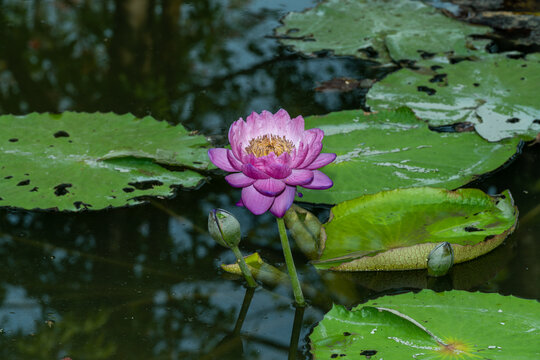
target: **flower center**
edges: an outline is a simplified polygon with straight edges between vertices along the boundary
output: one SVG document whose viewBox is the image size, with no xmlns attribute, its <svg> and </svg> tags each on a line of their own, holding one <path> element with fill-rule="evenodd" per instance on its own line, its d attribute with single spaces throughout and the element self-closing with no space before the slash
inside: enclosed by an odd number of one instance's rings
<svg viewBox="0 0 540 360">
<path fill-rule="evenodd" d="M 249 154 L 249 153 L 253 154 L 257 157 L 267 156 L 271 151 L 277 156 L 278 156 L 285 152 L 291 154 L 292 150 L 295 148 L 293 143 L 289 140 L 287 140 L 284 136 L 270 135 L 267 134 L 250 140 L 250 141 L 247 147 L 245 147 L 245 151 Z"/>
</svg>

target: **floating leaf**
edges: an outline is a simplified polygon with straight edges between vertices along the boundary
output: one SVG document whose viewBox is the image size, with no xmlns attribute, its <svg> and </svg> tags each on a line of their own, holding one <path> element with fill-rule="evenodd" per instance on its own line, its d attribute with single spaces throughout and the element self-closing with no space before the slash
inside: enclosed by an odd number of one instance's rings
<svg viewBox="0 0 540 360">
<path fill-rule="evenodd" d="M 282 20 L 283 25 L 274 31 L 283 44 L 292 46 L 295 50 L 309 54 L 324 50 L 331 50 L 336 55 L 348 55 L 384 63 L 407 59 L 411 60 L 420 59 L 425 54 L 447 52 L 455 56 L 468 56 L 474 53 L 474 41 L 468 36 L 474 34 L 484 34 L 490 31 L 488 27 L 469 25 L 445 16 L 438 10 L 419 1 L 403 0 L 389 2 L 361 0 L 353 1 L 340 1 L 333 0 L 324 2 L 302 13 L 290 13 Z M 477 42 L 476 47 L 484 46 L 484 42 Z"/>
<path fill-rule="evenodd" d="M 525 59 L 511 59 L 501 53 L 482 57 L 477 61 L 462 61 L 456 64 L 445 63 L 443 59 L 419 62 L 417 65 L 424 67 L 423 71 L 404 69 L 391 74 L 373 86 L 368 94 L 367 103 L 374 111 L 399 106 L 408 106 L 421 118 L 433 125 L 441 125 L 459 122 L 471 122 L 481 136 L 490 141 L 496 141 L 516 135 L 523 135 L 532 140 L 540 130 L 540 105 L 538 97 L 538 87 L 540 83 L 540 55 L 530 55 Z"/>
<path fill-rule="evenodd" d="M 467 133 L 439 133 L 429 130 L 428 125 L 417 119 L 410 109 L 404 108 L 395 111 L 383 111 L 367 114 L 361 111 L 344 111 L 306 118 L 306 127 L 322 129 L 325 133 L 323 152 L 337 153 L 337 159 L 322 170 L 334 181 L 334 185 L 330 191 L 303 190 L 303 201 L 319 203 L 336 203 L 363 195 L 399 188 L 428 186 L 452 189 L 459 187 L 475 179 L 480 175 L 495 170 L 503 164 L 515 153 L 519 140 L 511 139 L 497 143 L 488 143 L 473 132 Z"/>
<path fill-rule="evenodd" d="M 517 210 L 508 191 L 499 196 L 492 197 L 476 189 L 461 189 L 454 191 L 430 188 L 414 188 L 393 190 L 365 196 L 338 204 L 332 210 L 331 220 L 324 225 L 321 240 L 324 249 L 320 258 L 316 264 L 317 268 L 347 271 L 426 269 L 429 253 L 441 242 L 450 242 L 454 252 L 454 263 L 459 263 L 475 258 L 488 252 L 500 245 L 507 235 L 514 230 L 517 220 Z"/>
<path fill-rule="evenodd" d="M 540 305 L 537 301 L 496 294 L 473 293 L 458 291 L 439 293 L 425 290 L 416 294 L 412 293 L 384 297 L 372 300 L 349 311 L 342 306 L 336 304 L 315 328 L 310 336 L 311 344 L 311 352 L 316 359 L 349 358 L 368 358 L 372 360 L 393 359 L 412 359 L 433 360 L 442 359 L 527 360 L 540 358 L 540 347 L 536 346 L 540 330 Z"/>
<path fill-rule="evenodd" d="M 206 169 L 208 165 L 206 150 L 207 142 L 203 136 L 191 136 L 182 126 L 172 126 L 165 122 L 159 122 L 150 117 L 139 119 L 130 114 L 120 115 L 109 113 L 81 113 L 67 112 L 59 115 L 34 113 L 24 116 L 5 115 L 0 117 L 0 206 L 18 207 L 28 209 L 52 209 L 73 211 L 87 208 L 95 210 L 110 207 L 138 204 L 143 196 L 169 196 L 173 194 L 173 186 L 194 187 L 205 178 L 193 170 Z M 170 170 L 170 166 L 180 167 L 176 171 Z"/>
</svg>

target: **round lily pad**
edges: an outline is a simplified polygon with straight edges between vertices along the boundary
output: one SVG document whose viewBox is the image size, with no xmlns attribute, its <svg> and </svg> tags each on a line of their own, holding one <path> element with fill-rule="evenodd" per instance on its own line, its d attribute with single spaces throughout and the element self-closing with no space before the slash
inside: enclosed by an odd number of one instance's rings
<svg viewBox="0 0 540 360">
<path fill-rule="evenodd" d="M 307 202 L 332 204 L 385 190 L 400 188 L 428 186 L 455 189 L 476 179 L 481 175 L 497 169 L 516 153 L 519 139 L 510 139 L 496 143 L 489 143 L 473 132 L 461 133 L 439 133 L 430 130 L 425 122 L 419 120 L 409 108 L 402 108 L 395 110 L 382 110 L 377 113 L 365 113 L 361 111 L 341 111 L 322 116 L 314 116 L 306 118 L 306 128 L 321 128 L 325 134 L 323 141 L 323 151 L 337 154 L 336 160 L 322 169 L 335 183 L 330 191 L 302 190 L 304 196 L 302 200 Z"/>
<path fill-rule="evenodd" d="M 159 122 L 149 116 L 139 119 L 130 114 L 120 115 L 109 113 L 86 113 L 66 112 L 62 114 L 42 114 L 34 113 L 23 116 L 4 115 L 0 117 L 0 206 L 17 207 L 27 209 L 50 209 L 74 211 L 85 209 L 94 209 L 139 204 L 146 196 L 171 196 L 175 186 L 195 187 L 205 178 L 196 171 L 208 168 L 206 149 L 208 144 L 204 136 L 193 136 L 181 126 L 173 126 L 165 122 Z"/>
<path fill-rule="evenodd" d="M 393 190 L 365 196 L 338 204 L 331 211 L 331 218 L 321 232 L 321 241 L 322 253 L 315 266 L 319 268 L 346 271 L 393 270 L 426 269 L 429 254 L 438 243 L 447 242 L 451 244 L 454 254 L 454 264 L 473 259 L 490 251 L 500 244 L 515 229 L 518 213 L 508 190 L 498 196 L 490 196 L 477 189 L 461 189 L 454 191 L 431 188 L 410 188 Z"/>
<path fill-rule="evenodd" d="M 338 1 L 323 1 L 314 8 L 301 13 L 289 13 L 282 21 L 283 25 L 275 30 L 275 34 L 283 44 L 291 46 L 298 51 L 309 54 L 324 50 L 330 50 L 337 55 L 347 55 L 385 63 L 401 60 L 420 60 L 424 54 L 444 52 L 454 56 L 470 56 L 476 48 L 483 48 L 485 41 L 476 42 L 469 36 L 473 34 L 481 35 L 490 31 L 489 27 L 466 24 L 443 15 L 440 11 L 419 1 L 405 0 L 388 1 L 374 0 Z"/>
<path fill-rule="evenodd" d="M 540 305 L 537 301 L 496 294 L 472 293 L 461 291 L 436 293 L 427 289 L 416 294 L 412 293 L 384 297 L 372 300 L 349 311 L 341 305 L 335 305 L 315 328 L 310 336 L 312 354 L 315 359 L 331 359 L 335 358 L 358 359 L 368 358 L 372 360 L 401 359 L 436 360 L 440 359 L 527 360 L 540 358 L 540 348 L 537 344 L 540 333 Z"/>
<path fill-rule="evenodd" d="M 524 59 L 513 59 L 503 54 L 484 55 L 475 61 L 467 60 L 452 64 L 441 58 L 416 63 L 417 69 L 403 69 L 391 74 L 373 86 L 367 96 L 367 102 L 373 111 L 401 106 L 409 106 L 417 116 L 435 126 L 463 122 L 471 123 L 479 134 L 489 141 L 497 141 L 520 134 L 530 141 L 540 132 L 540 104 L 538 94 L 538 89 L 540 82 L 540 56 L 533 54 Z"/>
</svg>

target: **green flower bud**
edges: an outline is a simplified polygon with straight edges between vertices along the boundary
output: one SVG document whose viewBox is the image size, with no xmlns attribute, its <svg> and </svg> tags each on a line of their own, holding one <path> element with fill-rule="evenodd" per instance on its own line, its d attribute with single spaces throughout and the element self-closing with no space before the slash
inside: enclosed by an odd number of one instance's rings
<svg viewBox="0 0 540 360">
<path fill-rule="evenodd" d="M 427 265 L 428 271 L 428 275 L 436 277 L 447 275 L 446 274 L 452 266 L 454 262 L 454 255 L 452 246 L 448 242 L 444 242 L 437 245 L 430 253 L 428 257 Z"/>
<path fill-rule="evenodd" d="M 208 229 L 210 234 L 216 242 L 223 246 L 228 248 L 237 247 L 241 239 L 241 231 L 240 224 L 236 218 L 228 211 L 221 209 L 214 209 L 209 213 L 208 222 Z"/>
</svg>

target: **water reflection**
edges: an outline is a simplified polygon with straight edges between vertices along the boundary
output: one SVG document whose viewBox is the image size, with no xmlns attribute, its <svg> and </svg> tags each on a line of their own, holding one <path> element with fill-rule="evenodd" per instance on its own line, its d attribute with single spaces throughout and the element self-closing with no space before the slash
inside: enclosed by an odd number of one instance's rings
<svg viewBox="0 0 540 360">
<path fill-rule="evenodd" d="M 219 175 L 198 191 L 180 191 L 175 199 L 158 201 L 142 206 L 76 214 L 0 210 L 0 357 L 6 359 L 52 359 L 70 355 L 73 359 L 199 359 L 217 352 L 253 359 L 283 359 L 298 348 L 297 357 L 305 358 L 306 335 L 333 302 L 352 305 L 378 294 L 432 286 L 419 281 L 380 280 L 389 274 L 318 274 L 298 250 L 294 256 L 311 305 L 300 316 L 291 305 L 291 291 L 286 283 L 256 290 L 246 315 L 242 283 L 224 278 L 218 265 L 235 261 L 231 253 L 215 244 L 205 232 L 208 212 L 217 207 L 229 210 L 240 220 L 246 239 L 242 243 L 244 253 L 259 252 L 267 262 L 278 265 L 283 262 L 275 223 L 270 216 L 255 217 L 244 209 L 235 207 L 239 191 L 230 188 Z M 352 59 L 305 58 L 289 53 L 268 36 L 286 11 L 312 6 L 314 1 L 273 2 L 241 0 L 153 1 L 27 1 L 5 0 L 0 3 L 0 112 L 19 114 L 35 111 L 60 111 L 65 110 L 131 112 L 140 116 L 150 113 L 159 119 L 183 124 L 209 135 L 221 135 L 231 122 L 256 110 L 286 108 L 292 115 L 324 113 L 335 110 L 362 107 L 364 89 L 343 93 L 316 93 L 315 86 L 334 77 L 381 78 L 383 70 Z M 451 286 L 514 294 L 534 298 L 540 297 L 534 281 L 540 270 L 534 254 L 538 254 L 538 220 L 520 229 L 504 249 L 500 267 L 487 266 L 494 271 L 473 284 Z M 523 214 L 538 204 L 538 195 L 531 186 L 539 177 L 537 148 L 530 148 L 517 163 L 478 186 L 510 187 Z M 327 210 L 314 208 L 320 215 Z"/>
</svg>

